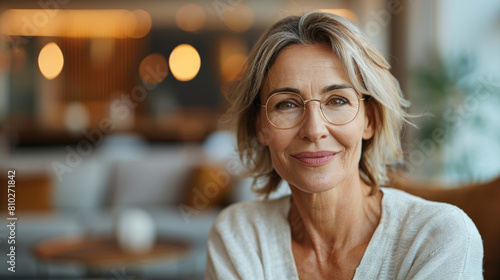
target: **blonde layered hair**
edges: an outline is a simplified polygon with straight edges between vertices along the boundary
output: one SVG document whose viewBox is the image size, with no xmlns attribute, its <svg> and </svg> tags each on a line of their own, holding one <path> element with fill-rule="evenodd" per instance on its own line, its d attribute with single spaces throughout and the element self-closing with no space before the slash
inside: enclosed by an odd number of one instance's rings
<svg viewBox="0 0 500 280">
<path fill-rule="evenodd" d="M 251 51 L 241 79 L 236 84 L 229 96 L 230 106 L 225 119 L 232 122 L 236 131 L 239 156 L 248 169 L 247 175 L 254 176 L 254 187 L 256 181 L 264 181 L 264 187 L 253 190 L 268 197 L 277 187 L 282 180 L 273 167 L 269 149 L 258 143 L 255 122 L 260 110 L 260 91 L 267 73 L 281 50 L 288 45 L 297 44 L 309 45 L 321 43 L 329 43 L 334 53 L 339 59 L 352 85 L 358 93 L 370 97 L 365 106 L 373 113 L 376 130 L 373 137 L 368 140 L 363 140 L 362 153 L 359 165 L 360 175 L 363 181 L 372 187 L 372 194 L 376 193 L 380 186 L 388 183 L 387 166 L 394 161 L 402 158 L 400 135 L 404 124 L 408 116 L 405 109 L 410 104 L 403 97 L 398 83 L 389 71 L 390 65 L 358 28 L 348 21 L 332 14 L 314 11 L 301 16 L 289 16 L 276 23 L 262 35 Z"/>
</svg>

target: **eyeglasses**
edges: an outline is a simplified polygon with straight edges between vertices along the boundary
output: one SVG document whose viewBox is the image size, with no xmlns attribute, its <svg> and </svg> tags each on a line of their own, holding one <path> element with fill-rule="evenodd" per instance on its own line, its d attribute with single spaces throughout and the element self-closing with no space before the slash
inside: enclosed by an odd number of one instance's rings
<svg viewBox="0 0 500 280">
<path fill-rule="evenodd" d="M 322 100 L 314 99 L 304 100 L 301 95 L 296 93 L 284 92 L 273 93 L 267 100 L 265 105 L 259 105 L 265 109 L 267 118 L 271 124 L 277 128 L 284 129 L 294 128 L 304 119 L 307 102 L 316 101 L 320 102 L 320 109 L 325 120 L 329 123 L 335 125 L 344 125 L 354 120 L 358 113 L 361 101 L 365 100 L 365 98 L 359 98 L 357 93 L 352 89 L 337 90 L 332 94 L 325 95 Z"/>
</svg>

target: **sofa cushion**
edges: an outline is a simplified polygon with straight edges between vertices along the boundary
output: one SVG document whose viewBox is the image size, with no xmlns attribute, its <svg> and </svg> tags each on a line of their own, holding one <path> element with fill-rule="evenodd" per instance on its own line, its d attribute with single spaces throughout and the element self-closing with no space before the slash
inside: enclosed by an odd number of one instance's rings
<svg viewBox="0 0 500 280">
<path fill-rule="evenodd" d="M 120 161 L 115 163 L 111 182 L 110 191 L 111 207 L 137 207 L 149 205 L 164 205 L 180 203 L 183 199 L 186 183 L 193 167 L 202 160 L 202 154 L 199 148 L 192 146 L 173 145 L 169 147 L 152 149 L 144 156 L 136 159 Z"/>
<path fill-rule="evenodd" d="M 62 177 L 62 180 L 54 180 L 55 182 L 56 192 L 54 198 L 54 203 L 57 209 L 66 211 L 69 210 L 84 211 L 96 208 L 101 206 L 106 187 L 109 179 L 109 172 L 110 166 L 108 163 L 97 156 L 90 156 L 83 161 L 69 173 Z"/>
</svg>

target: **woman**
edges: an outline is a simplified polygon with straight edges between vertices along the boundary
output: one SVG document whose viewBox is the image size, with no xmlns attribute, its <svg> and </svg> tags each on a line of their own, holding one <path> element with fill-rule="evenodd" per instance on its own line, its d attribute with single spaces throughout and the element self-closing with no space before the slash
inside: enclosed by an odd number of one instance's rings
<svg viewBox="0 0 500 280">
<path fill-rule="evenodd" d="M 459 208 L 446 204 L 426 201 L 397 190 L 379 187 L 387 184 L 387 165 L 401 158 L 400 133 L 407 116 L 404 109 L 407 105 L 395 80 L 390 73 L 388 64 L 356 27 L 340 17 L 320 12 L 312 12 L 300 17 L 288 17 L 275 24 L 262 36 L 250 54 L 247 67 L 232 96 L 232 107 L 227 115 L 235 121 L 240 155 L 253 175 L 266 183 L 258 192 L 268 195 L 276 189 L 281 180 L 286 180 L 291 190 L 291 195 L 279 199 L 239 203 L 226 208 L 215 221 L 209 236 L 206 275 L 208 279 L 481 279 L 483 250 L 481 238 L 472 221 Z"/>
</svg>

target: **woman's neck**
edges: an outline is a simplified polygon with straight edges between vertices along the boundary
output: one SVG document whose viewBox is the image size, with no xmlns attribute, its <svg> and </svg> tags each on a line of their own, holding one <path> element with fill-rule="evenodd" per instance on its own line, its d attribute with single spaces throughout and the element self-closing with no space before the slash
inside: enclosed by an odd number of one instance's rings
<svg viewBox="0 0 500 280">
<path fill-rule="evenodd" d="M 340 250 L 350 250 L 364 243 L 368 244 L 380 220 L 381 214 L 381 192 L 370 196 L 371 187 L 356 179 L 354 182 L 345 182 L 325 192 L 319 193 L 306 193 L 292 186 L 292 200 L 288 220 L 291 227 L 292 239 L 304 246 L 313 248 L 317 253 L 326 257 L 333 252 Z"/>
</svg>

